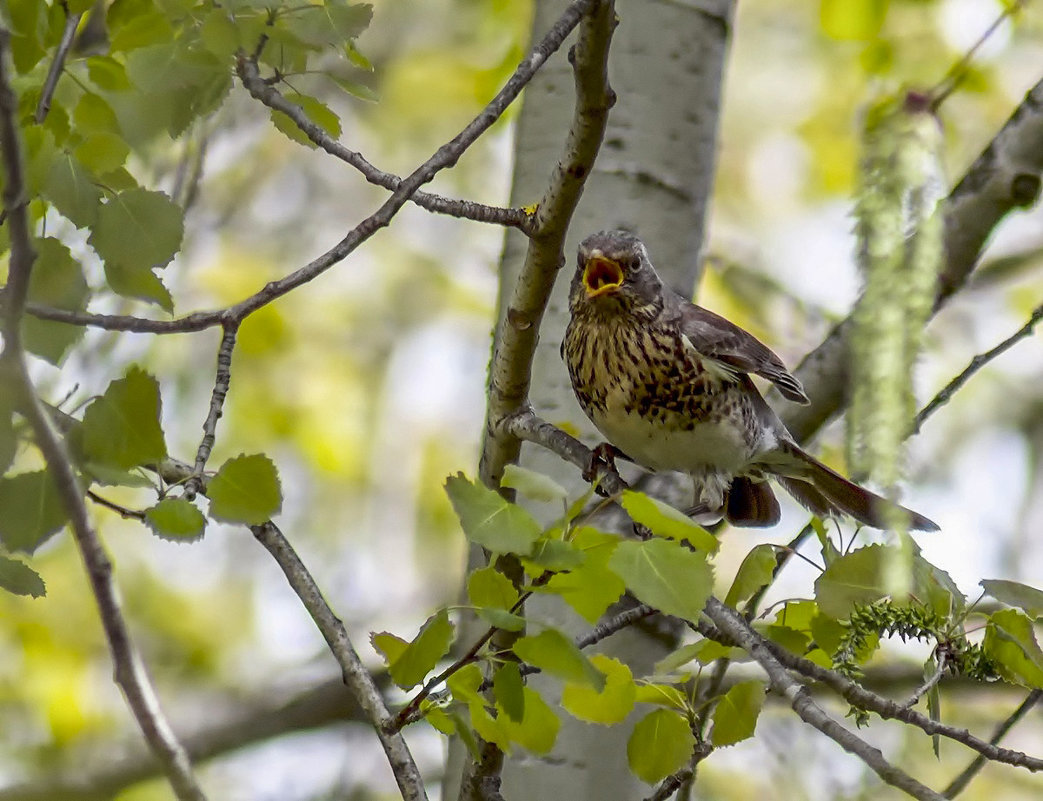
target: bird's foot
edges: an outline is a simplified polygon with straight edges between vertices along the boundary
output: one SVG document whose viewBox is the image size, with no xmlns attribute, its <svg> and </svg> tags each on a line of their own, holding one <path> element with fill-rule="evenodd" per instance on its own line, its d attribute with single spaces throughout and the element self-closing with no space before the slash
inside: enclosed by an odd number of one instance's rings
<svg viewBox="0 0 1043 801">
<path fill-rule="evenodd" d="M 592 450 L 590 462 L 582 474 L 584 481 L 593 484 L 598 484 L 601 476 L 606 472 L 619 477 L 618 471 L 615 462 L 615 458 L 628 458 L 621 450 L 607 442 L 602 442 Z M 597 487 L 598 494 L 605 495 L 604 491 Z"/>
</svg>

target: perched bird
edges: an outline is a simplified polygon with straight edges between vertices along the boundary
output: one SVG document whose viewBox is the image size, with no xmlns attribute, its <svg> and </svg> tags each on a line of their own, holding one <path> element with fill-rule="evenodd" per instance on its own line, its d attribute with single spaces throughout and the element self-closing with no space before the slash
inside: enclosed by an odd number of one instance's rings
<svg viewBox="0 0 1043 801">
<path fill-rule="evenodd" d="M 789 373 L 779 357 L 749 333 L 716 314 L 691 303 L 662 284 L 639 237 L 624 231 L 605 231 L 587 237 L 579 246 L 577 268 L 571 284 L 569 303 L 571 317 L 561 348 L 579 404 L 596 427 L 623 456 L 651 470 L 676 470 L 692 476 L 695 492 L 692 516 L 704 523 L 724 517 L 739 526 L 769 526 L 779 521 L 780 507 L 767 478 L 775 479 L 806 508 L 820 516 L 845 514 L 872 528 L 892 527 L 898 509 L 906 515 L 910 530 L 938 530 L 937 524 L 844 478 L 801 449 L 751 380 L 750 373 L 771 381 L 790 402 L 809 403 L 801 383 Z"/>
</svg>

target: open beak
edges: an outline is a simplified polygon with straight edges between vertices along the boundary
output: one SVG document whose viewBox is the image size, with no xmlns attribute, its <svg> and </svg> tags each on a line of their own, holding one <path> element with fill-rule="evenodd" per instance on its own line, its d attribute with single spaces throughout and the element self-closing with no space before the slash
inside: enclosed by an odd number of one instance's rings
<svg viewBox="0 0 1043 801">
<path fill-rule="evenodd" d="M 593 255 L 586 261 L 583 277 L 583 282 L 588 298 L 592 298 L 615 291 L 622 285 L 624 278 L 622 269 L 617 262 L 599 255 Z"/>
</svg>

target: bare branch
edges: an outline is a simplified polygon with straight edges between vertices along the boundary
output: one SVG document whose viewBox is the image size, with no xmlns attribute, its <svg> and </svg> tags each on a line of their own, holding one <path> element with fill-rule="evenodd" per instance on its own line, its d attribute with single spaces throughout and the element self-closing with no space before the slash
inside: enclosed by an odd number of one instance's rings
<svg viewBox="0 0 1043 801">
<path fill-rule="evenodd" d="M 943 650 L 938 656 L 935 668 L 930 675 L 923 683 L 918 686 L 907 700 L 903 704 L 906 708 L 910 708 L 916 705 L 922 697 L 938 684 L 944 674 L 948 664 L 948 660 Z"/>
<path fill-rule="evenodd" d="M 275 559 L 326 641 L 341 668 L 344 681 L 355 697 L 375 731 L 384 749 L 403 797 L 404 801 L 426 801 L 427 797 L 422 778 L 402 735 L 395 730 L 394 720 L 387 707 L 379 690 L 358 656 L 343 624 L 330 608 L 313 578 L 289 543 L 275 524 L 270 521 L 250 528 L 253 534 Z"/>
<path fill-rule="evenodd" d="M 490 372 L 486 429 L 479 469 L 482 480 L 487 486 L 498 487 L 504 466 L 517 458 L 521 442 L 498 425 L 501 420 L 527 407 L 533 360 L 542 319 L 561 264 L 565 234 L 601 144 L 614 96 L 608 84 L 607 61 L 612 32 L 616 23 L 613 1 L 583 4 L 591 13 L 581 26 L 577 42 L 569 54 L 575 70 L 576 103 L 563 157 L 556 166 L 550 184 L 539 205 L 524 264 L 506 306 L 506 312 L 498 325 Z"/>
<path fill-rule="evenodd" d="M 395 192 L 403 182 L 401 178 L 381 170 L 368 161 L 362 154 L 343 145 L 331 137 L 324 129 L 312 122 L 300 106 L 288 100 L 270 83 L 261 78 L 256 62 L 252 59 L 239 62 L 239 76 L 244 86 L 253 97 L 271 109 L 285 114 L 319 148 L 357 169 L 371 183 Z M 530 226 L 530 215 L 522 209 L 500 208 L 466 200 L 448 198 L 437 194 L 418 191 L 409 200 L 415 204 L 430 211 L 454 217 L 518 228 L 526 232 Z"/>
<path fill-rule="evenodd" d="M 977 372 L 992 360 L 1005 352 L 1022 340 L 1031 336 L 1036 326 L 1043 318 L 1043 303 L 1034 310 L 1026 323 L 1015 333 L 988 351 L 975 356 L 964 370 L 951 380 L 918 414 L 914 422 L 913 433 L 918 433 L 924 422 L 936 411 L 950 401 L 957 391 Z"/>
<path fill-rule="evenodd" d="M 1015 711 L 1004 721 L 999 725 L 990 741 L 990 745 L 997 746 L 1003 738 L 1039 701 L 1043 695 L 1043 691 L 1036 689 L 1031 691 Z M 952 799 L 962 792 L 974 777 L 985 765 L 988 758 L 980 753 L 950 784 L 943 792 L 945 798 Z"/>
<path fill-rule="evenodd" d="M 191 498 L 201 487 L 202 475 L 215 441 L 217 424 L 222 415 L 223 406 L 230 386 L 232 353 L 235 347 L 239 323 L 233 320 L 229 320 L 224 323 L 224 333 L 218 350 L 216 376 L 209 411 L 203 426 L 204 435 L 197 450 L 193 476 L 188 480 L 185 489 L 186 497 Z"/>
<path fill-rule="evenodd" d="M 975 267 L 988 237 L 1003 218 L 1013 210 L 1032 206 L 1038 198 L 1043 170 L 1043 83 L 1042 79 L 1027 95 L 1008 121 L 951 192 L 944 203 L 946 259 L 935 306 L 936 311 L 963 286 Z M 784 422 L 799 442 L 807 440 L 846 405 L 848 351 L 846 341 L 851 324 L 849 318 L 837 326 L 817 348 L 807 355 L 795 372 L 812 400 L 809 406 L 788 405 L 780 411 Z"/>
<path fill-rule="evenodd" d="M 66 2 L 61 2 L 66 15 L 64 30 L 44 83 L 35 113 L 34 119 L 37 124 L 42 124 L 50 110 L 51 102 L 66 61 L 67 56 L 72 46 L 83 13 L 69 14 Z"/>
<path fill-rule="evenodd" d="M 115 670 L 114 681 L 120 686 L 149 746 L 162 765 L 172 788 L 180 801 L 206 801 L 194 777 L 188 756 L 174 734 L 162 711 L 142 661 L 129 635 L 112 575 L 112 566 L 90 519 L 74 467 L 66 447 L 36 393 L 28 373 L 20 335 L 20 324 L 34 260 L 25 205 L 21 149 L 16 121 L 17 101 L 9 83 L 7 62 L 10 33 L 0 28 L 0 148 L 5 172 L 4 205 L 10 227 L 11 255 L 9 260 L 8 297 L 4 329 L 5 347 L 2 358 L 2 369 L 20 397 L 20 409 L 29 422 L 60 497 L 86 568 L 112 655 Z"/>
<path fill-rule="evenodd" d="M 835 741 L 845 750 L 859 757 L 885 782 L 922 801 L 943 801 L 943 797 L 887 761 L 881 752 L 838 723 L 816 704 L 803 685 L 793 679 L 764 640 L 752 630 L 740 614 L 712 596 L 706 605 L 705 613 L 724 634 L 731 638 L 757 661 L 767 674 L 771 688 L 787 697 L 794 710 L 804 721 Z"/>
</svg>

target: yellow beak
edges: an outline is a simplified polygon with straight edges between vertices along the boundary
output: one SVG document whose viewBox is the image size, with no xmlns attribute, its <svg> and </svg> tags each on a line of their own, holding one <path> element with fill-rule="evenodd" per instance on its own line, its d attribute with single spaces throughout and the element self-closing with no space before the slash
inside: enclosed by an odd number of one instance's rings
<svg viewBox="0 0 1043 801">
<path fill-rule="evenodd" d="M 617 262 L 595 253 L 586 261 L 583 277 L 583 282 L 588 298 L 593 298 L 617 290 L 623 282 L 624 278 L 622 269 Z"/>
</svg>

